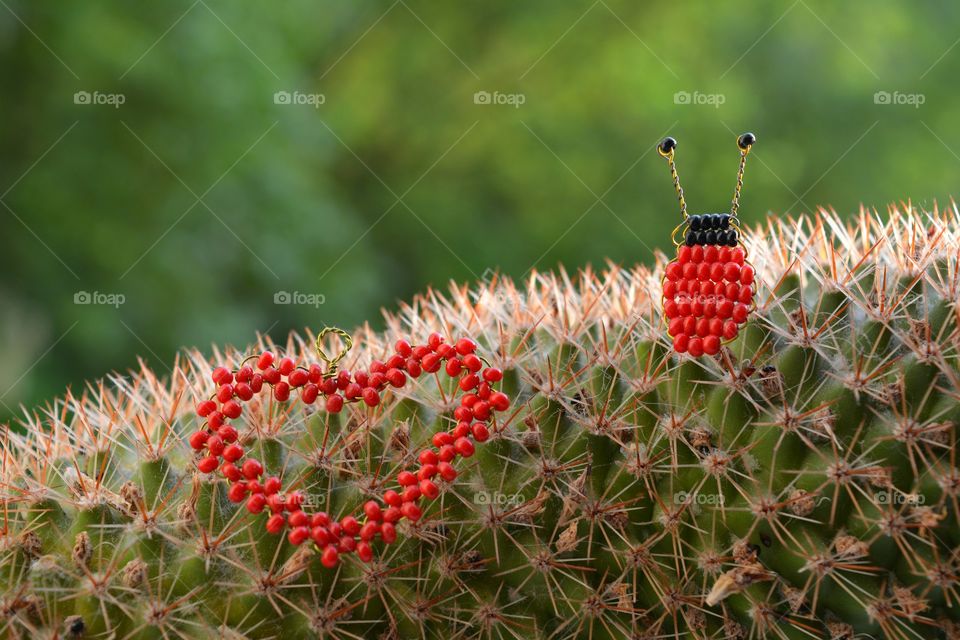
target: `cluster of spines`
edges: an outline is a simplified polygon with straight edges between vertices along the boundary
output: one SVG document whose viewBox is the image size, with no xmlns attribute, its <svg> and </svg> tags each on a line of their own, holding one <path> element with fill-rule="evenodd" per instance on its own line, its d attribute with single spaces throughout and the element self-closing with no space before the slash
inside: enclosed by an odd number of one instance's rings
<svg viewBox="0 0 960 640">
<path fill-rule="evenodd" d="M 394 354 L 385 361 L 373 361 L 368 371 L 324 371 L 317 363 L 304 368 L 288 357 L 277 358 L 269 351 L 248 360 L 256 360 L 256 369 L 245 362 L 235 371 L 219 366 L 210 374 L 218 389 L 212 398 L 199 403 L 195 411 L 206 422 L 189 437 L 189 444 L 198 454 L 197 468 L 208 475 L 218 470 L 231 483 L 227 496 L 234 503 L 244 502 L 250 514 L 271 513 L 265 525 L 268 532 L 278 534 L 288 527 L 288 541 L 295 546 L 312 540 L 321 551 L 321 563 L 331 568 L 337 565 L 341 554 L 355 552 L 362 561 L 371 562 L 375 538 L 388 545 L 397 540 L 396 524 L 404 518 L 416 523 L 421 517 L 420 499 L 435 500 L 441 492 L 433 478 L 451 482 L 458 476 L 453 464 L 458 457 L 469 458 L 475 453 L 474 443 L 487 441 L 497 413 L 504 411 L 511 405 L 508 396 L 492 387 L 504 377 L 500 368 L 486 366 L 476 353 L 477 343 L 464 337 L 451 344 L 436 333 L 430 335 L 426 345 L 412 346 L 406 339 L 396 341 Z M 261 461 L 245 455 L 237 429 L 226 421 L 242 416 L 242 403 L 251 400 L 267 386 L 277 401 L 288 402 L 294 389 L 299 389 L 301 402 L 311 405 L 323 396 L 328 413 L 339 413 L 346 403 L 362 402 L 371 407 L 379 405 L 387 389 L 404 387 L 408 379 L 442 371 L 455 380 L 463 394 L 453 415 L 456 427 L 434 434 L 431 447 L 419 452 L 419 470 L 403 470 L 397 475 L 398 488 L 385 491 L 381 500 L 368 500 L 363 507 L 364 522 L 349 514 L 337 521 L 324 512 L 308 513 L 304 510 L 304 497 L 300 491 L 284 493 L 281 478 L 267 475 Z"/>
</svg>

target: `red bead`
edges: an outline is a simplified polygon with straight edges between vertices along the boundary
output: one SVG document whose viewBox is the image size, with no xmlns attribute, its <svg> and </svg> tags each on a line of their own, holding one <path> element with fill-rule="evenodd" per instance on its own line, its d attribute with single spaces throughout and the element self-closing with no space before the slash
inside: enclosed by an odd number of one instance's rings
<svg viewBox="0 0 960 640">
<path fill-rule="evenodd" d="M 669 300 L 673 298 L 676 295 L 678 287 L 676 282 L 670 281 L 665 281 L 663 285 L 663 297 Z"/>
<path fill-rule="evenodd" d="M 388 524 L 397 522 L 402 516 L 399 508 L 391 506 L 384 511 L 384 528 Z M 402 507 L 402 500 L 401 505 Z"/>
<path fill-rule="evenodd" d="M 199 470 L 203 473 L 209 473 L 213 471 L 218 467 L 219 463 L 219 459 L 214 456 L 210 456 L 202 459 L 198 462 L 197 466 Z"/>
<path fill-rule="evenodd" d="M 717 262 L 715 262 L 710 265 L 710 279 L 715 282 L 719 282 L 723 280 L 724 270 L 724 264 Z"/>
<path fill-rule="evenodd" d="M 744 264 L 745 260 L 745 253 L 742 247 L 736 247 L 731 249 L 730 256 L 730 261 L 740 265 Z"/>
<path fill-rule="evenodd" d="M 685 265 L 686 264 L 681 265 L 680 263 L 676 262 L 672 262 L 667 265 L 665 273 L 668 280 L 672 281 L 676 281 L 681 279 Z"/>
<path fill-rule="evenodd" d="M 293 527 L 308 526 L 310 523 L 310 517 L 306 513 L 301 510 L 292 511 L 288 518 L 288 523 Z"/>
<path fill-rule="evenodd" d="M 435 352 L 443 359 L 449 359 L 455 356 L 456 352 L 455 347 L 449 344 L 444 343 L 436 346 Z"/>
<path fill-rule="evenodd" d="M 292 544 L 296 546 L 301 544 L 310 538 L 310 530 L 304 526 L 298 526 L 291 530 L 288 535 L 288 541 Z"/>
<path fill-rule="evenodd" d="M 401 495 L 401 497 L 404 503 L 411 502 L 416 502 L 421 496 L 420 490 L 418 486 L 407 486 Z"/>
<path fill-rule="evenodd" d="M 263 486 L 263 490 L 266 495 L 272 495 L 277 493 L 281 488 L 281 482 L 279 478 L 275 476 L 271 476 L 264 481 Z"/>
<path fill-rule="evenodd" d="M 699 318 L 696 323 L 696 333 L 698 337 L 704 337 L 710 335 L 709 322 L 706 318 Z"/>
<path fill-rule="evenodd" d="M 235 482 L 241 479 L 242 475 L 240 471 L 233 463 L 225 462 L 220 468 L 221 473 L 231 482 Z"/>
<path fill-rule="evenodd" d="M 250 382 L 250 388 L 253 393 L 258 393 L 261 391 L 263 383 L 263 376 L 260 374 L 254 374 Z"/>
<path fill-rule="evenodd" d="M 691 316 L 687 316 L 683 321 L 682 333 L 686 334 L 691 336 L 696 334 L 696 318 Z"/>
<path fill-rule="evenodd" d="M 719 352 L 720 345 L 720 341 L 718 337 L 713 335 L 709 335 L 703 339 L 703 348 L 704 352 L 708 355 L 714 355 Z"/>
<path fill-rule="evenodd" d="M 341 521 L 341 527 L 346 534 L 353 536 L 359 533 L 361 526 L 359 522 L 352 516 L 346 516 Z"/>
<path fill-rule="evenodd" d="M 403 339 L 398 339 L 395 344 L 395 349 L 397 353 L 406 358 L 412 353 L 412 348 L 409 342 Z"/>
<path fill-rule="evenodd" d="M 438 460 L 437 454 L 433 451 L 429 449 L 425 449 L 419 454 L 418 459 L 422 464 L 431 464 L 435 465 Z"/>
<path fill-rule="evenodd" d="M 221 410 L 224 415 L 232 419 L 239 418 L 242 412 L 242 406 L 234 400 L 230 400 L 223 405 Z"/>
<path fill-rule="evenodd" d="M 210 400 L 206 400 L 199 403 L 198 404 L 196 409 L 197 413 L 200 417 L 207 417 L 217 409 L 217 405 L 214 401 Z"/>
<path fill-rule="evenodd" d="M 703 303 L 699 299 L 695 299 L 691 305 L 691 313 L 694 317 L 698 317 L 703 315 Z"/>
<path fill-rule="evenodd" d="M 274 385 L 274 396 L 278 401 L 283 402 L 287 401 L 290 396 L 290 388 L 287 382 L 281 381 Z"/>
<path fill-rule="evenodd" d="M 695 338 L 691 338 L 688 347 L 688 351 L 691 356 L 698 357 L 703 354 L 703 346 L 702 339 L 698 337 L 693 337 Z"/>
<path fill-rule="evenodd" d="M 365 503 L 364 508 L 364 513 L 369 520 L 378 521 L 382 518 L 382 511 L 380 505 L 376 501 L 370 500 Z"/>
<path fill-rule="evenodd" d="M 454 440 L 451 435 L 451 444 L 445 445 L 440 447 L 438 457 L 441 462 L 449 462 L 453 460 L 456 456 L 456 451 L 452 444 Z M 439 469 L 439 462 L 438 467 Z"/>
<path fill-rule="evenodd" d="M 470 354 L 476 352 L 477 345 L 474 341 L 468 338 L 460 338 L 456 343 L 456 350 L 459 354 L 464 355 Z"/>
<path fill-rule="evenodd" d="M 313 526 L 310 531 L 310 538 L 319 546 L 324 546 L 329 542 L 330 538 L 328 531 L 324 526 Z"/>
<path fill-rule="evenodd" d="M 692 303 L 688 300 L 682 300 L 678 305 L 678 311 L 680 317 L 684 317 L 689 316 L 692 312 Z"/>
<path fill-rule="evenodd" d="M 733 262 L 729 262 L 724 265 L 724 277 L 727 281 L 734 282 L 738 281 L 740 272 L 740 266 Z"/>
<path fill-rule="evenodd" d="M 689 343 L 689 339 L 688 335 L 684 333 L 680 333 L 675 337 L 673 345 L 675 351 L 679 353 L 683 353 L 687 351 Z"/>
<path fill-rule="evenodd" d="M 741 284 L 746 285 L 750 285 L 753 283 L 755 274 L 753 267 L 749 265 L 745 265 L 741 268 L 740 275 L 740 280 Z"/>
<path fill-rule="evenodd" d="M 311 525 L 314 527 L 320 526 L 322 527 L 326 527 L 330 525 L 330 520 L 328 515 L 324 512 L 319 512 L 312 515 L 311 520 Z"/>
<path fill-rule="evenodd" d="M 367 542 L 363 541 L 359 543 L 358 542 L 356 550 L 358 556 L 363 562 L 368 563 L 372 560 L 373 556 L 373 552 L 371 546 Z"/>
<path fill-rule="evenodd" d="M 251 458 L 246 460 L 243 464 L 241 470 L 244 476 L 248 479 L 253 480 L 258 478 L 263 472 L 263 467 L 259 461 Z"/>
<path fill-rule="evenodd" d="M 222 384 L 217 391 L 217 399 L 221 402 L 226 402 L 233 397 L 233 384 Z"/>
<path fill-rule="evenodd" d="M 457 376 L 462 369 L 462 364 L 457 358 L 453 358 L 448 360 L 445 367 L 445 370 L 448 376 L 453 377 Z"/>
<path fill-rule="evenodd" d="M 319 388 L 315 383 L 310 383 L 303 387 L 301 394 L 301 398 L 304 403 L 311 404 L 316 401 L 319 394 Z"/>
<path fill-rule="evenodd" d="M 715 296 L 709 296 L 707 300 L 703 306 L 703 313 L 704 317 L 709 318 L 713 318 L 716 314 L 716 310 Z"/>
<path fill-rule="evenodd" d="M 227 494 L 228 498 L 231 502 L 238 503 L 242 502 L 246 496 L 247 488 L 245 484 L 241 482 L 235 482 L 230 487 Z"/>
<path fill-rule="evenodd" d="M 457 477 L 457 473 L 455 469 L 448 462 L 442 461 L 437 466 L 439 474 L 445 481 L 451 482 Z"/>
<path fill-rule="evenodd" d="M 279 533 L 283 528 L 285 524 L 285 519 L 283 515 L 276 513 L 268 518 L 266 525 L 266 530 L 273 534 Z"/>
<path fill-rule="evenodd" d="M 298 368 L 291 372 L 288 378 L 290 385 L 294 387 L 300 387 L 306 384 L 309 380 L 309 374 L 306 370 Z"/>
<path fill-rule="evenodd" d="M 453 430 L 452 435 L 454 439 L 466 436 L 469 432 L 470 422 L 473 418 L 473 411 L 465 407 L 460 407 L 454 412 L 454 416 L 458 421 L 457 425 Z"/>
<path fill-rule="evenodd" d="M 752 302 L 753 298 L 753 291 L 749 285 L 744 285 L 746 286 L 742 286 L 739 292 L 739 301 L 744 304 L 748 305 Z"/>
<path fill-rule="evenodd" d="M 231 383 L 233 379 L 231 372 L 227 368 L 220 366 L 212 370 L 211 377 L 213 382 L 219 385 Z"/>
<path fill-rule="evenodd" d="M 714 283 L 708 280 L 704 280 L 699 283 L 699 294 L 703 299 L 714 294 L 715 288 Z"/>
<path fill-rule="evenodd" d="M 210 433 L 205 430 L 195 431 L 190 437 L 189 442 L 192 449 L 198 451 L 204 448 L 209 437 L 210 437 Z"/>
<path fill-rule="evenodd" d="M 429 373 L 434 373 L 438 371 L 441 365 L 442 360 L 441 360 L 440 356 L 434 353 L 430 353 L 423 357 L 421 364 L 424 370 Z"/>
<path fill-rule="evenodd" d="M 234 387 L 234 391 L 237 397 L 244 401 L 248 401 L 253 398 L 254 392 L 251 386 L 246 382 L 239 382 Z"/>
<path fill-rule="evenodd" d="M 386 374 L 386 378 L 393 387 L 399 388 L 404 386 L 406 381 L 406 374 L 398 368 L 390 368 Z"/>
<path fill-rule="evenodd" d="M 389 544 L 393 543 L 396 539 L 396 529 L 394 525 L 388 522 L 382 525 L 380 533 L 381 539 L 384 543 Z"/>
<path fill-rule="evenodd" d="M 267 496 L 267 505 L 273 513 L 279 513 L 283 511 L 285 507 L 285 501 L 284 497 L 280 494 L 275 494 Z"/>
<path fill-rule="evenodd" d="M 677 260 L 680 264 L 684 264 L 690 261 L 691 257 L 691 247 L 684 245 L 679 247 L 677 256 Z"/>
<path fill-rule="evenodd" d="M 704 248 L 704 261 L 710 263 L 716 262 L 718 258 L 719 254 L 719 248 L 715 245 L 709 245 Z"/>
<path fill-rule="evenodd" d="M 494 367 L 488 367 L 483 372 L 483 379 L 488 382 L 492 384 L 500 381 L 503 377 L 503 373 L 501 369 Z"/>
<path fill-rule="evenodd" d="M 665 316 L 669 319 L 677 319 L 680 315 L 680 311 L 678 305 L 672 300 L 666 300 L 664 303 L 664 312 Z"/>
<path fill-rule="evenodd" d="M 748 314 L 748 307 L 741 303 L 739 303 L 734 305 L 732 317 L 736 323 L 741 324 L 746 321 Z"/>
<path fill-rule="evenodd" d="M 424 479 L 426 480 L 421 480 L 419 487 L 423 496 L 431 500 L 437 498 L 439 495 L 439 488 L 430 480 Z"/>
<path fill-rule="evenodd" d="M 490 398 L 490 404 L 495 411 L 504 411 L 508 409 L 510 405 L 510 399 L 504 392 L 494 392 Z"/>
<path fill-rule="evenodd" d="M 235 442 L 238 438 L 238 432 L 232 425 L 226 424 L 218 428 L 217 433 L 222 440 L 227 443 Z"/>
<path fill-rule="evenodd" d="M 309 370 L 308 378 L 310 382 L 314 384 L 319 385 L 323 379 L 323 369 L 317 364 L 315 363 L 310 365 Z"/>
<path fill-rule="evenodd" d="M 461 378 L 459 382 L 459 386 L 462 391 L 469 391 L 476 388 L 479 385 L 480 381 L 479 377 L 475 374 L 472 373 Z"/>
<path fill-rule="evenodd" d="M 334 568 L 338 564 L 339 554 L 336 548 L 332 545 L 327 545 L 321 556 L 321 561 L 324 566 L 328 568 Z"/>
<path fill-rule="evenodd" d="M 727 320 L 724 324 L 723 337 L 728 340 L 735 338 L 738 333 L 738 327 L 736 322 L 732 320 Z"/>
<path fill-rule="evenodd" d="M 473 443 L 463 436 L 455 441 L 454 447 L 461 456 L 468 458 L 474 454 L 475 450 Z"/>
<path fill-rule="evenodd" d="M 730 261 L 730 253 L 731 249 L 727 246 L 720 247 L 718 256 L 717 260 L 724 263 Z"/>
<path fill-rule="evenodd" d="M 394 507 L 398 507 L 402 506 L 402 498 L 395 490 L 389 490 L 384 493 L 384 500 L 389 506 Z"/>
<path fill-rule="evenodd" d="M 262 376 L 264 381 L 270 385 L 274 385 L 280 382 L 281 378 L 281 374 L 277 369 L 272 367 L 268 367 L 268 368 L 264 370 Z"/>
<path fill-rule="evenodd" d="M 339 413 L 342 409 L 344 404 L 344 398 L 338 394 L 334 394 L 327 397 L 325 404 L 327 412 L 335 414 Z"/>
<path fill-rule="evenodd" d="M 432 442 L 437 448 L 453 443 L 454 439 L 448 432 L 438 432 L 433 435 Z"/>
<path fill-rule="evenodd" d="M 734 302 L 728 299 L 723 299 L 717 306 L 717 316 L 722 319 L 727 319 L 732 315 Z"/>
<path fill-rule="evenodd" d="M 259 357 L 257 361 L 257 366 L 260 370 L 264 370 L 271 366 L 274 360 L 273 354 L 269 352 L 263 352 Z"/>
<path fill-rule="evenodd" d="M 715 336 L 721 336 L 723 333 L 723 321 L 718 318 L 714 318 L 709 321 L 709 334 Z"/>
<path fill-rule="evenodd" d="M 380 397 L 378 393 L 373 387 L 368 387 L 363 390 L 363 399 L 364 403 L 371 407 L 376 406 L 380 403 Z"/>
<path fill-rule="evenodd" d="M 698 265 L 693 263 L 686 263 L 682 268 L 683 277 L 688 280 L 696 277 L 698 270 Z"/>
<path fill-rule="evenodd" d="M 293 371 L 295 367 L 295 364 L 292 358 L 287 357 L 283 357 L 279 362 L 278 367 L 277 367 L 281 375 L 286 376 L 290 375 Z"/>
<path fill-rule="evenodd" d="M 266 505 L 266 499 L 261 493 L 255 493 L 247 500 L 246 509 L 252 514 L 257 514 L 261 513 Z"/>
<path fill-rule="evenodd" d="M 675 318 L 670 321 L 668 328 L 668 332 L 670 336 L 675 337 L 681 333 L 683 329 L 683 319 L 679 318 Z"/>
<path fill-rule="evenodd" d="M 223 453 L 223 458 L 229 462 L 234 462 L 240 459 L 243 455 L 243 449 L 239 445 L 235 444 L 231 444 L 224 448 Z"/>
<path fill-rule="evenodd" d="M 697 269 L 697 278 L 702 281 L 710 278 L 711 264 L 703 262 L 698 264 Z"/>
<path fill-rule="evenodd" d="M 739 297 L 739 291 L 740 287 L 738 283 L 734 282 L 731 282 L 726 285 L 725 290 L 725 296 L 732 301 L 736 301 Z"/>
<path fill-rule="evenodd" d="M 210 414 L 207 421 L 210 428 L 215 430 L 222 426 L 224 421 L 224 417 L 222 413 L 218 411 L 213 412 L 215 413 Z"/>
<path fill-rule="evenodd" d="M 398 481 L 400 485 L 405 487 L 410 486 L 416 483 L 416 478 L 414 474 L 408 471 L 401 471 L 398 475 Z"/>
<path fill-rule="evenodd" d="M 489 430 L 485 424 L 481 422 L 477 422 L 472 425 L 472 432 L 474 439 L 478 442 L 484 442 L 488 440 L 490 435 Z"/>
<path fill-rule="evenodd" d="M 422 367 L 416 360 L 410 359 L 405 362 L 405 367 L 410 376 L 414 378 L 418 378 L 422 372 Z"/>
<path fill-rule="evenodd" d="M 285 504 L 286 509 L 291 512 L 299 511 L 302 507 L 304 500 L 303 494 L 299 491 L 293 491 L 286 497 Z"/>
<path fill-rule="evenodd" d="M 369 369 L 371 374 L 377 373 L 382 374 L 386 372 L 387 368 L 386 364 L 382 361 L 378 360 L 374 360 L 371 364 Z"/>
<path fill-rule="evenodd" d="M 702 246 L 698 245 L 694 245 L 691 249 L 691 262 L 698 263 L 702 262 L 704 258 L 704 250 Z"/>
<path fill-rule="evenodd" d="M 421 509 L 413 502 L 409 502 L 404 504 L 401 510 L 404 517 L 414 522 L 418 521 L 422 515 Z"/>
</svg>

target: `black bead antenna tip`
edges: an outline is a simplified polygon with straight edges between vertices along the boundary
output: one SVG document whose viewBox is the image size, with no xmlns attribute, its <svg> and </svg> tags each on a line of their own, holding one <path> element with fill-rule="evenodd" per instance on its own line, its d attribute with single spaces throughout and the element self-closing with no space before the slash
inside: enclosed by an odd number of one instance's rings
<svg viewBox="0 0 960 640">
<path fill-rule="evenodd" d="M 670 155 L 675 149 L 677 145 L 677 141 L 671 137 L 665 137 L 659 144 L 657 148 L 660 155 L 666 157 Z"/>
<path fill-rule="evenodd" d="M 752 132 L 748 132 L 739 136 L 737 142 L 739 148 L 745 151 L 749 149 L 756 141 L 756 137 Z"/>
</svg>

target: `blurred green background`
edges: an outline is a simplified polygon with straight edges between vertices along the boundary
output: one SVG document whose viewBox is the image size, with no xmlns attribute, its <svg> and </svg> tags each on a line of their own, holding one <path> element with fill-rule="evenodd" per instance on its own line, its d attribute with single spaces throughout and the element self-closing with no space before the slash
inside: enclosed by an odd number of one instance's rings
<svg viewBox="0 0 960 640">
<path fill-rule="evenodd" d="M 748 220 L 831 205 L 844 214 L 909 198 L 920 207 L 949 202 L 960 168 L 956 78 L 960 73 L 956 2 L 696 1 L 651 4 L 627 0 L 584 2 L 477 0 L 439 3 L 425 0 L 254 3 L 223 0 L 173 0 L 162 2 L 1 0 L 0 30 L 3 82 L 0 173 L 0 306 L 4 365 L 0 371 L 0 418 L 113 370 L 127 371 L 141 355 L 162 372 L 179 347 L 249 343 L 259 330 L 279 337 L 292 328 L 381 323 L 380 310 L 432 285 L 488 278 L 491 268 L 521 279 L 529 270 L 650 261 L 654 247 L 666 248 L 678 213 L 666 166 L 652 149 L 668 133 L 680 139 L 677 162 L 693 213 L 727 208 L 736 166 L 735 134 L 752 129 L 760 138 L 747 169 L 743 214 Z"/>
</svg>

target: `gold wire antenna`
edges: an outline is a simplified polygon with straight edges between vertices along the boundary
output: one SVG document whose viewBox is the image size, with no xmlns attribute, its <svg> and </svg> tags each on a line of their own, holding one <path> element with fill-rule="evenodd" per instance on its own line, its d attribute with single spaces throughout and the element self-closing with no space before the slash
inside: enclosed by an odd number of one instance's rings
<svg viewBox="0 0 960 640">
<path fill-rule="evenodd" d="M 748 132 L 739 136 L 737 140 L 737 144 L 740 151 L 740 161 L 737 176 L 736 184 L 731 206 L 731 217 L 736 219 L 740 204 L 740 197 L 743 184 L 743 180 L 746 158 L 749 153 L 752 146 L 756 141 L 756 136 L 752 133 Z"/>
<path fill-rule="evenodd" d="M 667 161 L 679 203 L 682 217 L 685 221 L 688 216 L 684 192 L 681 186 L 674 159 L 677 142 L 673 137 L 666 137 L 657 146 L 658 153 Z M 747 132 L 737 137 L 737 144 L 740 151 L 740 161 L 737 176 L 736 184 L 731 206 L 731 217 L 735 219 L 739 210 L 746 159 L 752 146 L 756 141 L 756 137 L 753 133 Z"/>
<path fill-rule="evenodd" d="M 323 375 L 324 378 L 331 378 L 337 375 L 339 364 L 347 354 L 354 344 L 351 335 L 340 328 L 327 326 L 323 328 L 318 335 L 315 344 L 315 349 L 319 358 L 328 365 L 328 369 Z M 340 337 L 343 344 L 342 349 L 333 357 L 328 356 L 323 349 L 322 344 L 325 337 L 330 334 L 334 334 Z"/>
</svg>

